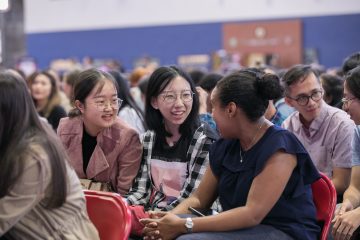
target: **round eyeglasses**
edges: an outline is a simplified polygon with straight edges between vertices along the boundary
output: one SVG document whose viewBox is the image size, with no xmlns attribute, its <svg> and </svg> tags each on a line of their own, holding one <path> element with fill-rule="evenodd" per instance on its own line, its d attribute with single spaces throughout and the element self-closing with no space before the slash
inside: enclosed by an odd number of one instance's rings
<svg viewBox="0 0 360 240">
<path fill-rule="evenodd" d="M 321 90 L 313 92 L 311 95 L 300 95 L 299 97 L 295 98 L 293 98 L 289 96 L 286 96 L 289 98 L 296 101 L 300 106 L 306 106 L 308 104 L 310 97 L 313 101 L 317 102 L 322 99 L 323 93 L 323 91 L 319 91 Z"/>
<path fill-rule="evenodd" d="M 177 101 L 177 96 L 179 95 L 181 100 L 184 102 L 189 102 L 193 100 L 193 97 L 194 93 L 190 90 L 185 90 L 178 94 L 176 93 L 171 91 L 167 91 L 160 94 L 163 98 L 163 101 L 166 103 L 170 104 L 175 103 L 176 99 Z"/>
<path fill-rule="evenodd" d="M 123 101 L 123 100 L 119 98 L 115 98 L 113 99 L 106 100 L 102 99 L 99 99 L 94 102 L 95 105 L 99 111 L 104 111 L 105 109 L 108 105 L 109 104 L 111 108 L 115 109 L 119 109 Z"/>
</svg>

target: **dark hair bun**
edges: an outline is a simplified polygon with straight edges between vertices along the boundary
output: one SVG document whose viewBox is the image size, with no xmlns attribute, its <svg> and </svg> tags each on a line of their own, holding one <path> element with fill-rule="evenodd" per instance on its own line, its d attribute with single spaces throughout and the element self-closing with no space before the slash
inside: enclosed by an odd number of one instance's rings
<svg viewBox="0 0 360 240">
<path fill-rule="evenodd" d="M 276 75 L 267 73 L 267 74 L 260 75 L 262 74 L 257 74 L 255 85 L 258 93 L 260 97 L 266 100 L 271 100 L 279 98 L 283 95 L 283 88 L 280 84 L 280 80 L 278 76 Z"/>
</svg>

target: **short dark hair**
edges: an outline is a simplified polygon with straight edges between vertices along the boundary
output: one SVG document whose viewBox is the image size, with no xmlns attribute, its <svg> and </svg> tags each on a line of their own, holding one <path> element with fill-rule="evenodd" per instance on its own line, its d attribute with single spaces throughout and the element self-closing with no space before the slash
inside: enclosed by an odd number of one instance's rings
<svg viewBox="0 0 360 240">
<path fill-rule="evenodd" d="M 52 128 L 47 124 L 41 122 L 38 115 L 33 102 L 26 85 L 25 80 L 14 74 L 9 71 L 0 71 L 0 154 L 1 158 L 0 165 L 0 199 L 7 195 L 17 182 L 25 169 L 25 160 L 31 156 L 31 152 L 34 152 L 33 145 L 39 146 L 46 154 L 48 158 L 51 170 L 51 174 L 50 186 L 46 195 L 46 207 L 51 208 L 61 207 L 66 200 L 67 190 L 67 175 L 65 162 L 67 157 L 61 143 Z"/>
<path fill-rule="evenodd" d="M 205 73 L 206 72 L 202 72 L 204 71 L 197 69 L 193 69 L 195 70 L 191 70 L 189 73 L 190 76 L 196 86 L 199 84 L 200 80 L 204 77 Z"/>
<path fill-rule="evenodd" d="M 81 103 L 85 103 L 85 100 L 98 83 L 102 84 L 99 90 L 101 90 L 105 83 L 105 81 L 111 81 L 118 90 L 118 86 L 117 83 L 111 74 L 101 70 L 93 68 L 90 68 L 79 73 L 79 74 L 75 82 L 73 89 L 73 102 L 75 102 L 75 100 L 79 100 Z M 81 112 L 75 107 L 68 114 L 70 118 L 75 117 L 81 115 Z"/>
<path fill-rule="evenodd" d="M 211 73 L 206 75 L 200 80 L 199 85 L 200 87 L 209 92 L 213 90 L 215 87 L 218 81 L 222 78 L 223 78 L 223 75 L 215 73 Z"/>
<path fill-rule="evenodd" d="M 193 133 L 199 125 L 198 113 L 199 111 L 199 101 L 196 89 L 195 88 L 195 84 L 187 73 L 181 69 L 175 66 L 166 66 L 158 68 L 154 71 L 150 77 L 147 90 L 145 106 L 145 118 L 147 125 L 149 129 L 155 131 L 160 138 L 164 138 L 172 135 L 168 132 L 167 132 L 163 123 L 163 117 L 160 111 L 152 107 L 151 102 L 153 98 L 159 96 L 160 94 L 173 79 L 179 76 L 185 79 L 189 84 L 192 92 L 194 92 L 192 109 L 189 114 L 189 115 L 179 129 L 180 134 L 185 135 L 189 135 Z"/>
<path fill-rule="evenodd" d="M 303 65 L 299 64 L 301 65 L 296 65 L 290 68 L 284 75 L 281 82 L 282 82 L 285 92 L 286 94 L 289 90 L 289 87 L 294 84 L 300 81 L 302 81 L 306 78 L 311 74 L 314 74 L 319 82 L 320 82 L 318 78 L 317 72 L 309 65 Z"/>
<path fill-rule="evenodd" d="M 357 67 L 349 71 L 345 79 L 347 87 L 356 98 L 360 99 L 360 66 Z"/>
<path fill-rule="evenodd" d="M 358 66 L 360 66 L 360 52 L 356 52 L 346 58 L 343 63 L 342 68 L 343 75 L 346 76 L 347 73 L 351 70 Z"/>
<path fill-rule="evenodd" d="M 334 106 L 335 106 L 341 102 L 341 99 L 343 95 L 343 85 L 344 81 L 341 77 L 329 74 L 321 74 L 320 77 L 322 86 L 325 92 L 325 96 L 330 97 L 330 95 L 332 99 L 329 105 Z"/>
<path fill-rule="evenodd" d="M 227 105 L 231 102 L 233 102 L 242 109 L 249 120 L 254 122 L 264 115 L 269 103 L 269 101 L 277 98 L 282 95 L 283 91 L 278 77 L 273 74 L 259 72 L 251 69 L 244 69 L 233 73 L 225 77 L 217 83 L 217 96 L 220 101 L 221 106 L 225 107 Z"/>
</svg>

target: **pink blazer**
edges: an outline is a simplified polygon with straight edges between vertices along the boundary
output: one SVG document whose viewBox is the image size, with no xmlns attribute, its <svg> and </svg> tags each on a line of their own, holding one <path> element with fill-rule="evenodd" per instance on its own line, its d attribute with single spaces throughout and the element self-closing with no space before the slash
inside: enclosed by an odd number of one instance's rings
<svg viewBox="0 0 360 240">
<path fill-rule="evenodd" d="M 66 150 L 69 157 L 70 164 L 76 172 L 79 178 L 83 178 L 92 179 L 101 182 L 110 182 L 113 188 L 122 195 L 126 194 L 129 190 L 133 181 L 137 174 L 139 169 L 142 153 L 142 146 L 137 132 L 124 122 L 118 118 L 112 126 L 99 133 L 97 137 L 97 144 L 91 157 L 85 174 L 83 168 L 82 144 L 83 130 L 83 122 L 81 116 L 73 118 L 65 118 L 61 119 L 58 127 L 57 132 Z"/>
</svg>

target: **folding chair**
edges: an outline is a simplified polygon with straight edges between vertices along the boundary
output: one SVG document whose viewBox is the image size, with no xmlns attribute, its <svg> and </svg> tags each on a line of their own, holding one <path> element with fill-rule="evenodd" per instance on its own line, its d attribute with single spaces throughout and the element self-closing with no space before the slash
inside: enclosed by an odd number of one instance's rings
<svg viewBox="0 0 360 240">
<path fill-rule="evenodd" d="M 320 240 L 326 240 L 334 213 L 336 206 L 336 191 L 334 185 L 328 177 L 320 172 L 321 178 L 312 184 L 313 198 L 316 208 L 317 220 L 320 227 L 321 225 L 321 231 Z"/>
<path fill-rule="evenodd" d="M 123 240 L 128 239 L 130 233 L 131 223 L 131 214 L 126 202 L 122 198 L 119 194 L 107 192 L 94 191 L 88 190 L 83 190 L 86 198 L 87 209 L 90 219 L 93 223 L 97 229 L 102 240 Z"/>
</svg>

